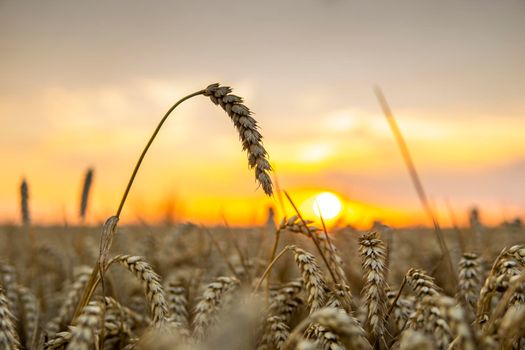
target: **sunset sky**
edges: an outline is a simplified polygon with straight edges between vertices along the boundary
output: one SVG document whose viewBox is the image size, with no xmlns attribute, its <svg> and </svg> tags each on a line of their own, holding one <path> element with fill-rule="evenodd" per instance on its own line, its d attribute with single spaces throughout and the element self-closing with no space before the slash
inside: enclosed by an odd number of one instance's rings
<svg viewBox="0 0 525 350">
<path fill-rule="evenodd" d="M 487 222 L 495 223 L 522 214 L 525 209 L 525 1 L 347 1 L 343 0 L 213 1 L 20 1 L 0 0 L 0 157 L 3 165 L 0 175 L 0 222 L 19 222 L 19 185 L 24 176 L 30 185 L 32 219 L 39 223 L 77 222 L 80 188 L 86 168 L 96 169 L 88 222 L 95 224 L 114 213 L 136 159 L 163 113 L 179 98 L 216 81 L 232 86 L 254 112 L 280 183 L 300 204 L 321 191 L 335 192 L 344 203 L 343 222 L 365 227 L 376 218 L 395 225 L 426 223 L 402 159 L 373 92 L 373 85 L 381 85 L 408 143 L 430 199 L 443 222 L 448 224 L 447 199 L 462 223 L 470 206 L 477 204 Z M 273 204 L 256 185 L 230 119 L 205 97 L 198 97 L 182 105 L 168 121 L 145 160 L 122 216 L 123 222 L 158 221 L 172 202 L 179 220 L 206 224 L 221 223 L 224 216 L 232 224 L 258 224 L 264 221 L 267 206 Z"/>
</svg>

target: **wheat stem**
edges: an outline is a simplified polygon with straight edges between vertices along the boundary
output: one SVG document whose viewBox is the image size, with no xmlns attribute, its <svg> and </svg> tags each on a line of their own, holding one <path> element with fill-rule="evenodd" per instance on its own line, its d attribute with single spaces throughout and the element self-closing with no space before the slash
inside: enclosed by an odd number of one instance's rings
<svg viewBox="0 0 525 350">
<path fill-rule="evenodd" d="M 256 293 L 260 287 L 260 286 L 271 270 L 273 266 L 280 258 L 285 253 L 294 246 L 286 246 L 270 263 L 263 273 L 254 289 L 254 293 Z"/>
<path fill-rule="evenodd" d="M 287 192 L 288 191 L 283 191 L 288 200 L 291 204 L 295 211 L 297 215 L 303 224 L 307 231 L 310 237 L 314 243 L 320 254 L 335 284 L 338 284 L 338 281 L 334 272 L 333 272 L 329 263 L 321 248 L 317 238 L 314 234 L 310 229 L 306 221 L 304 220 L 297 207 Z"/>
<path fill-rule="evenodd" d="M 382 91 L 378 86 L 375 89 L 376 96 L 392 131 L 399 147 L 420 201 L 424 210 L 433 223 L 435 233 L 443 256 L 447 262 L 451 278 L 454 284 L 454 288 L 456 288 L 458 283 L 451 257 L 450 252 L 446 244 L 443 233 L 436 217 L 429 203 L 423 186 L 412 158 L 410 152 L 388 103 Z"/>
<path fill-rule="evenodd" d="M 143 150 L 134 168 L 120 202 L 115 216 L 119 218 L 135 178 L 146 154 L 157 135 L 166 120 L 176 107 L 177 107 L 183 102 L 193 97 L 204 94 L 207 91 L 204 89 L 199 91 L 195 92 L 184 97 L 175 103 L 165 114 L 157 126 Z"/>
<path fill-rule="evenodd" d="M 398 292 L 395 297 L 393 301 L 385 315 L 384 322 L 385 322 L 385 324 L 389 317 L 398 301 L 407 282 L 407 280 L 406 275 L 403 279 L 403 280 Z"/>
<path fill-rule="evenodd" d="M 275 258 L 277 251 L 279 243 L 281 231 L 281 227 L 278 227 L 275 231 L 275 238 L 271 253 L 270 262 L 272 262 Z M 266 285 L 266 292 L 267 300 L 269 300 L 270 283 L 271 275 L 271 271 L 269 271 L 268 277 Z"/>
</svg>

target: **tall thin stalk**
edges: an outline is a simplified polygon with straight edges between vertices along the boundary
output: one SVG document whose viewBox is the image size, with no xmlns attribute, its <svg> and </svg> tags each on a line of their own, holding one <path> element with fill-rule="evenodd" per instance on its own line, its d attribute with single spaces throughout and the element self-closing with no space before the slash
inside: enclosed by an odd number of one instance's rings
<svg viewBox="0 0 525 350">
<path fill-rule="evenodd" d="M 441 229 L 436 216 L 435 216 L 429 203 L 419 176 L 406 143 L 388 103 L 382 91 L 379 87 L 375 87 L 374 91 L 385 116 L 388 122 L 404 160 L 423 209 L 432 222 L 434 227 L 434 231 L 443 256 L 447 262 L 455 289 L 457 285 L 457 278 L 452 260 Z"/>
</svg>

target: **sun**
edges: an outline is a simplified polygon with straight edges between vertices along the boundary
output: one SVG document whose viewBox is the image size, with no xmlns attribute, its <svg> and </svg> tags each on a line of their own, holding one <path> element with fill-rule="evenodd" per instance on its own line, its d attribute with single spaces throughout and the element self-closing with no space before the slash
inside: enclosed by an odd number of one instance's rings
<svg viewBox="0 0 525 350">
<path fill-rule="evenodd" d="M 323 219 L 332 219 L 338 216 L 341 212 L 342 208 L 342 204 L 338 196 L 333 193 L 329 192 L 322 192 L 315 196 L 313 206 L 313 210 L 316 216 L 321 217 L 321 215 Z"/>
</svg>

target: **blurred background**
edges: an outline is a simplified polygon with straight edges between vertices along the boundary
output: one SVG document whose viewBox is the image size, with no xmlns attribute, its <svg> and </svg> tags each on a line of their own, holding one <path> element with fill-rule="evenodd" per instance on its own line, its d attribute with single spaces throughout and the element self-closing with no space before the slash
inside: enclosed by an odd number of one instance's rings
<svg viewBox="0 0 525 350">
<path fill-rule="evenodd" d="M 391 225 L 429 224 L 421 208 L 393 136 L 371 89 L 376 83 L 382 87 L 409 146 L 431 202 L 441 222 L 450 224 L 447 202 L 461 224 L 467 224 L 467 210 L 477 205 L 485 223 L 494 224 L 520 216 L 525 208 L 525 98 L 525 1 L 346 1 L 342 0 L 220 1 L 18 1 L 0 0 L 0 160 L 0 223 L 19 222 L 19 193 L 22 177 L 28 180 L 33 221 L 42 225 L 78 221 L 78 203 L 86 168 L 95 169 L 87 223 L 96 224 L 114 213 L 136 159 L 163 113 L 179 98 L 216 81 L 233 87 L 255 113 L 281 187 L 289 192 L 307 216 L 315 215 L 315 197 L 326 217 L 343 224 L 367 228 L 375 219 Z M 220 109 L 201 96 L 182 105 L 167 123 L 146 158 L 123 213 L 122 222 L 192 221 L 207 224 L 249 225 L 265 223 L 268 208 L 276 203 L 258 190 L 231 122 Z"/>
</svg>

